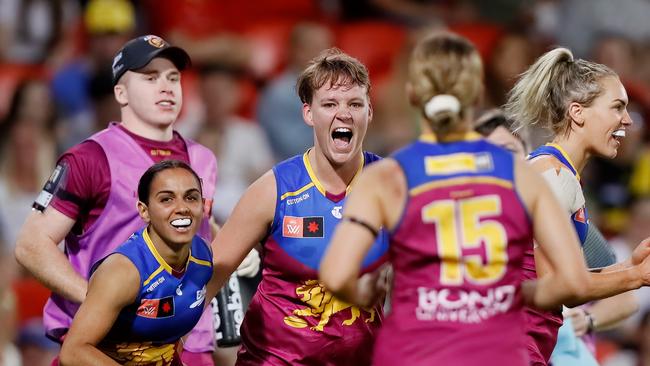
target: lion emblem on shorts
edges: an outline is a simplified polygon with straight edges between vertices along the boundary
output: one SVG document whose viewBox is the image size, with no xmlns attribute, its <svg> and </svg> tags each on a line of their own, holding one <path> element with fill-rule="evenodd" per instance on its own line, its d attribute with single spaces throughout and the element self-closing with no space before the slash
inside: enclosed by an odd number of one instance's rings
<svg viewBox="0 0 650 366">
<path fill-rule="evenodd" d="M 369 317 L 364 321 L 369 323 L 375 321 L 376 311 L 372 308 L 361 308 L 337 299 L 332 293 L 328 291 L 316 280 L 309 280 L 296 289 L 296 293 L 307 307 L 294 310 L 293 315 L 284 317 L 285 324 L 295 328 L 303 328 L 309 326 L 305 318 L 310 317 L 320 318 L 318 325 L 309 328 L 316 331 L 323 331 L 324 327 L 330 322 L 330 316 L 350 308 L 351 317 L 343 321 L 342 325 L 348 326 L 351 325 L 360 318 L 362 310 L 369 314 Z"/>
</svg>

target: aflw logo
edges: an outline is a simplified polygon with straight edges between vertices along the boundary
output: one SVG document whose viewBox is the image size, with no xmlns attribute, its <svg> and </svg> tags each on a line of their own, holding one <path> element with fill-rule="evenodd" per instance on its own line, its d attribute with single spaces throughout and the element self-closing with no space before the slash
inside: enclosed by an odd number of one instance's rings
<svg viewBox="0 0 650 366">
<path fill-rule="evenodd" d="M 285 216 L 283 219 L 283 237 L 298 238 L 322 238 L 324 235 L 324 227 L 323 229 L 324 222 L 323 217 L 303 217 Z"/>
<path fill-rule="evenodd" d="M 287 224 L 287 229 L 288 233 L 292 235 L 297 235 L 300 231 L 301 227 L 302 226 L 298 224 L 294 222 L 295 223 L 291 223 Z"/>
</svg>

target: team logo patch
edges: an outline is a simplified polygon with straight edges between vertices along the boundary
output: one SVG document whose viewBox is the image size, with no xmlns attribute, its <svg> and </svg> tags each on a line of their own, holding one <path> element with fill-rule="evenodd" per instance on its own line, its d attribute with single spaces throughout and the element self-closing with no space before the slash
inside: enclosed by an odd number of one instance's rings
<svg viewBox="0 0 650 366">
<path fill-rule="evenodd" d="M 310 327 L 311 330 L 322 332 L 328 324 L 341 321 L 332 319 L 339 313 L 346 319 L 340 323 L 344 326 L 350 326 L 357 322 L 365 321 L 367 323 L 371 323 L 375 321 L 376 317 L 376 311 L 371 307 L 358 307 L 337 299 L 332 293 L 328 291 L 317 280 L 309 280 L 296 289 L 296 293 L 305 306 L 294 310 L 290 316 L 287 316 L 283 319 L 285 324 L 294 328 L 304 328 L 309 325 L 309 321 L 313 319 L 319 322 L 315 325 Z"/>
<path fill-rule="evenodd" d="M 586 218 L 584 206 L 576 212 L 574 217 L 575 221 L 582 223 L 586 223 L 587 219 Z"/>
<path fill-rule="evenodd" d="M 320 238 L 324 237 L 324 222 L 323 217 L 303 217 L 285 216 L 283 220 L 283 237 L 300 238 Z"/>
<path fill-rule="evenodd" d="M 147 318 L 163 318 L 170 317 L 174 315 L 174 301 L 172 296 L 159 299 L 142 299 L 139 307 L 136 313 L 139 316 Z"/>
<path fill-rule="evenodd" d="M 162 48 L 165 44 L 165 41 L 161 38 L 156 36 L 150 35 L 151 36 L 146 36 L 145 39 L 148 43 L 154 47 L 158 48 Z"/>
</svg>

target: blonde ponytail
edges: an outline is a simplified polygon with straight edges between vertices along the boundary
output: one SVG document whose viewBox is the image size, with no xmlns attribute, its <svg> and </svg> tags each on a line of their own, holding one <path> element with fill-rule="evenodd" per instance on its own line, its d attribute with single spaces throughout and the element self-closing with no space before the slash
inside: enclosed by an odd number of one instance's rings
<svg viewBox="0 0 650 366">
<path fill-rule="evenodd" d="M 508 100 L 504 107 L 507 117 L 514 121 L 514 130 L 519 131 L 531 126 L 538 126 L 553 131 L 554 135 L 566 131 L 570 125 L 568 119 L 568 106 L 573 102 L 578 102 L 588 107 L 603 90 L 599 82 L 603 76 L 617 76 L 612 70 L 603 65 L 581 59 L 575 60 L 571 51 L 565 48 L 556 48 L 544 54 L 522 75 L 508 95 Z"/>
<path fill-rule="evenodd" d="M 409 65 L 409 97 L 411 104 L 419 109 L 435 134 L 445 134 L 456 127 L 459 121 L 467 117 L 468 113 L 476 103 L 483 90 L 482 78 L 483 70 L 479 54 L 474 46 L 467 39 L 452 33 L 440 31 L 430 34 L 418 42 L 412 53 Z"/>
</svg>

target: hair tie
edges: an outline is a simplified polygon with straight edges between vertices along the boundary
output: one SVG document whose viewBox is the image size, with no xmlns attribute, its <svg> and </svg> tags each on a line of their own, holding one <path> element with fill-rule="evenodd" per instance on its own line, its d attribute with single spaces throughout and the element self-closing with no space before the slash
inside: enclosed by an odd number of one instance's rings
<svg viewBox="0 0 650 366">
<path fill-rule="evenodd" d="M 424 108 L 425 114 L 428 118 L 432 119 L 437 113 L 442 112 L 450 112 L 456 114 L 460 113 L 461 106 L 460 101 L 455 96 L 446 94 L 441 94 L 433 97 L 425 104 Z"/>
</svg>

